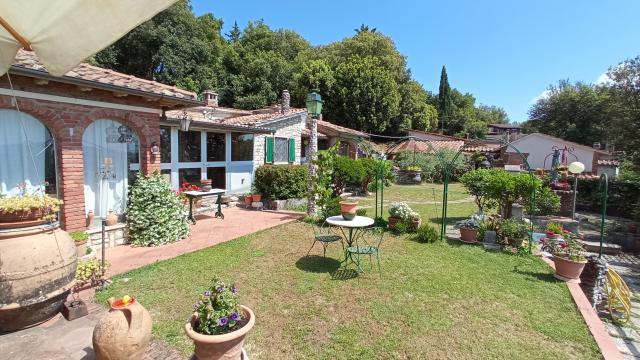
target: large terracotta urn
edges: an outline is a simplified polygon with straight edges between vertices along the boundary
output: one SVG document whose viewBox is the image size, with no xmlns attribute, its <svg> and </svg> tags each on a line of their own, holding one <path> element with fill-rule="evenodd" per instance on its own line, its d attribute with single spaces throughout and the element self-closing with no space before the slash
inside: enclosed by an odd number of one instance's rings
<svg viewBox="0 0 640 360">
<path fill-rule="evenodd" d="M 223 335 L 209 335 L 201 334 L 195 331 L 197 320 L 197 313 L 193 314 L 189 322 L 186 323 L 185 330 L 187 336 L 193 340 L 195 346 L 194 355 L 199 360 L 242 360 L 242 349 L 246 335 L 253 327 L 255 323 L 255 316 L 252 310 L 246 306 L 240 305 L 247 322 L 239 329 Z"/>
<path fill-rule="evenodd" d="M 111 309 L 96 325 L 93 334 L 93 347 L 97 360 L 137 360 L 142 359 L 148 347 L 151 337 L 152 321 L 149 313 L 138 301 L 133 298 L 129 304 L 124 305 L 121 300 L 116 300 L 112 298 L 108 299 Z"/>
<path fill-rule="evenodd" d="M 47 320 L 57 314 L 75 282 L 74 278 L 77 264 L 76 247 L 72 238 L 55 223 L 30 227 L 4 229 L 0 230 L 0 332 L 14 331 L 40 323 Z"/>
</svg>

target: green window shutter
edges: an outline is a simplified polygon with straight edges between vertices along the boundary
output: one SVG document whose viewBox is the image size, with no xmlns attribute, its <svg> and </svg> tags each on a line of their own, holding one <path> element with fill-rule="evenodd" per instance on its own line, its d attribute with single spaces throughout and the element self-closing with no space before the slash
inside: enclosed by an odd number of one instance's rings
<svg viewBox="0 0 640 360">
<path fill-rule="evenodd" d="M 293 138 L 289 138 L 289 162 L 294 164 L 296 156 L 295 151 L 295 139 Z"/>
<path fill-rule="evenodd" d="M 265 163 L 273 163 L 274 161 L 274 138 L 272 137 L 266 137 L 265 146 L 266 147 L 265 152 Z"/>
</svg>

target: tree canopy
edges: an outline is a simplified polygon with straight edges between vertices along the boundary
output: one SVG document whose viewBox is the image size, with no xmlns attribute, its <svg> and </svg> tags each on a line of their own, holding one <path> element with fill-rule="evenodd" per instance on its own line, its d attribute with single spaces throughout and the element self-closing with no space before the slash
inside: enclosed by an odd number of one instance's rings
<svg viewBox="0 0 640 360">
<path fill-rule="evenodd" d="M 194 15 L 189 0 L 182 0 L 160 13 L 90 59 L 96 65 L 198 92 L 213 90 L 219 92 L 219 105 L 247 109 L 257 109 L 275 103 L 285 88 L 291 91 L 293 106 L 303 107 L 306 94 L 315 87 L 326 101 L 325 120 L 373 133 L 397 134 L 409 128 L 436 132 L 443 110 L 438 97 L 426 90 L 423 85 L 413 79 L 405 56 L 399 52 L 393 40 L 375 28 L 362 24 L 353 35 L 327 45 L 313 46 L 295 31 L 283 29 L 274 30 L 261 20 L 250 22 L 243 28 L 235 23 L 227 34 L 222 34 L 223 22 L 212 14 Z M 509 121 L 501 108 L 476 106 L 474 97 L 449 87 L 447 83 L 445 134 L 483 137 L 488 121 L 496 122 Z M 443 66 L 443 75 L 446 81 L 446 72 Z"/>
</svg>

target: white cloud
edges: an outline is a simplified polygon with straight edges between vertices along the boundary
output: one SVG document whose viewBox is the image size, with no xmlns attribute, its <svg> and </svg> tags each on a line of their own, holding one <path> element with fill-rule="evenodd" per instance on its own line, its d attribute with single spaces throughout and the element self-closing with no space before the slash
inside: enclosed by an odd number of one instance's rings
<svg viewBox="0 0 640 360">
<path fill-rule="evenodd" d="M 612 82 L 612 80 L 608 77 L 607 72 L 603 73 L 597 78 L 597 79 L 595 83 L 597 85 L 604 85 L 608 84 Z"/>
<path fill-rule="evenodd" d="M 538 100 L 545 99 L 549 97 L 551 93 L 551 91 L 549 90 L 545 90 L 540 94 L 532 99 L 530 102 L 530 104 L 534 104 L 538 102 Z"/>
</svg>

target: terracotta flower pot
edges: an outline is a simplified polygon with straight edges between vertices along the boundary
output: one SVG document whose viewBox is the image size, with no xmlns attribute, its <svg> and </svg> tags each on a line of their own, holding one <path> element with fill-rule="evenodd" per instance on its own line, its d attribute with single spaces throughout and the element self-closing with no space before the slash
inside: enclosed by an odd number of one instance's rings
<svg viewBox="0 0 640 360">
<path fill-rule="evenodd" d="M 391 215 L 388 219 L 388 226 L 390 229 L 394 229 L 396 226 L 401 220 L 401 218 L 392 216 Z"/>
<path fill-rule="evenodd" d="M 251 205 L 252 201 L 252 195 L 247 195 L 244 197 L 244 201 L 245 205 Z"/>
<path fill-rule="evenodd" d="M 201 190 L 205 192 L 207 192 L 211 190 L 212 188 L 212 180 L 210 179 L 202 179 L 201 182 Z"/>
<path fill-rule="evenodd" d="M 587 261 L 577 262 L 563 257 L 559 257 L 554 255 L 553 258 L 556 270 L 554 276 L 558 279 L 569 282 L 580 283 L 580 276 L 585 266 L 586 262 Z"/>
<path fill-rule="evenodd" d="M 86 255 L 87 244 L 87 240 L 82 240 L 84 241 L 75 241 L 76 249 L 76 253 L 78 258 L 80 258 Z"/>
<path fill-rule="evenodd" d="M 355 218 L 358 207 L 358 202 L 341 201 L 340 204 L 342 217 L 346 220 L 352 220 Z"/>
<path fill-rule="evenodd" d="M 152 320 L 147 310 L 134 299 L 133 302 L 125 306 L 118 306 L 118 303 L 112 298 L 108 300 L 111 310 L 101 318 L 94 329 L 92 341 L 97 360 L 105 360 L 128 359 L 134 360 L 142 359 L 146 351 L 151 338 Z"/>
<path fill-rule="evenodd" d="M 478 229 L 460 228 L 461 238 L 462 241 L 467 242 L 476 242 L 477 240 Z"/>
<path fill-rule="evenodd" d="M 43 207 L 41 208 L 34 208 L 27 211 L 19 211 L 8 213 L 0 210 L 0 228 L 17 228 L 26 227 L 44 224 L 50 221 L 42 218 L 45 216 L 51 211 L 47 208 Z"/>
<path fill-rule="evenodd" d="M 108 212 L 108 214 L 106 217 L 106 226 L 112 226 L 117 224 L 118 218 L 118 217 L 112 209 L 111 208 Z"/>
<path fill-rule="evenodd" d="M 262 197 L 262 195 L 260 194 L 254 194 L 252 197 L 252 201 L 255 202 L 260 202 Z"/>
<path fill-rule="evenodd" d="M 232 360 L 240 360 L 242 355 L 242 348 L 246 335 L 253 327 L 255 323 L 255 316 L 251 309 L 245 306 L 241 305 L 242 311 L 246 320 L 246 324 L 239 329 L 229 333 L 220 335 L 206 335 L 198 333 L 194 329 L 197 319 L 197 313 L 193 314 L 190 321 L 185 324 L 185 331 L 187 336 L 193 340 L 195 347 L 194 353 L 198 360 L 213 360 L 217 359 Z"/>
</svg>

